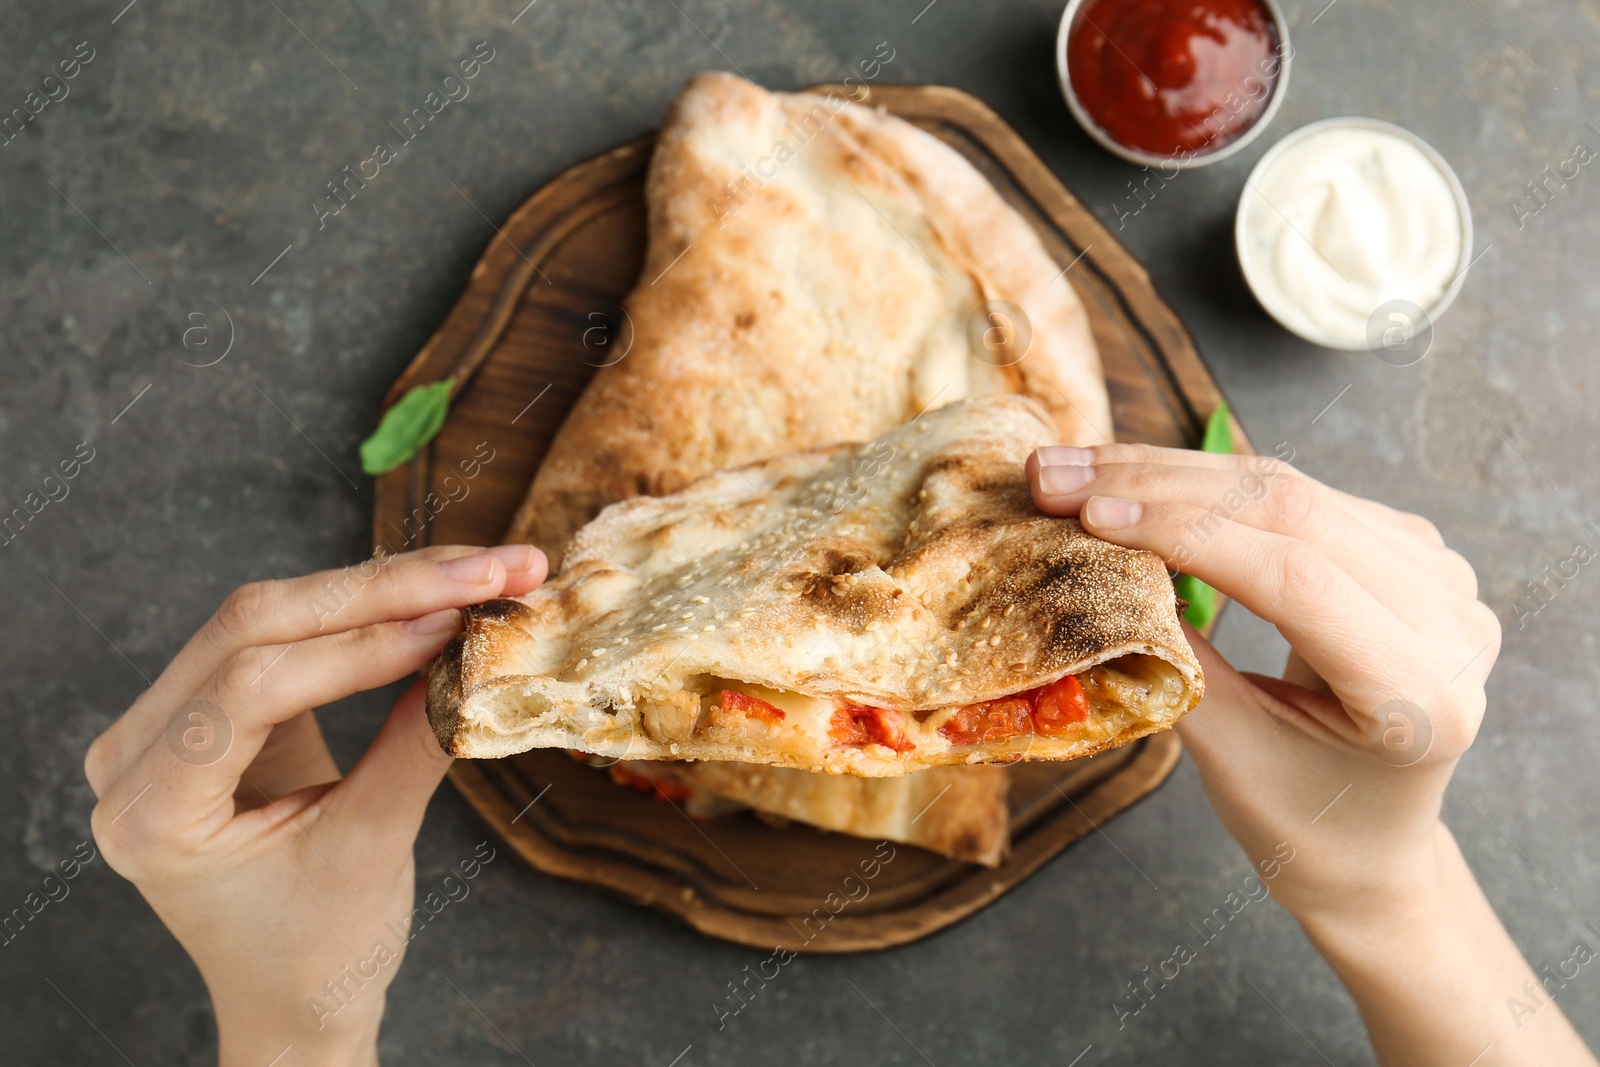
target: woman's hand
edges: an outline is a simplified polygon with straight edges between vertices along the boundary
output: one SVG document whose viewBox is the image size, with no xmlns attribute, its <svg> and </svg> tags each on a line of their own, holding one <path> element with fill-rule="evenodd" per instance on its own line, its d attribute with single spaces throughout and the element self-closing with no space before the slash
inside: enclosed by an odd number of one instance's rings
<svg viewBox="0 0 1600 1067">
<path fill-rule="evenodd" d="M 1177 726 L 1221 819 L 1352 990 L 1385 1063 L 1594 1063 L 1553 1005 L 1530 1021 L 1507 1010 L 1532 973 L 1505 935 L 1438 816 L 1452 770 L 1477 733 L 1485 708 L 1485 682 L 1501 645 L 1495 614 L 1478 600 L 1474 572 L 1426 520 L 1328 488 L 1272 458 L 1207 454 L 1136 445 L 1042 448 L 1027 463 L 1036 503 L 1048 514 L 1079 516 L 1086 530 L 1122 546 L 1150 550 L 1274 624 L 1292 647 L 1282 678 L 1239 673 L 1193 630 L 1188 634 L 1206 674 L 1206 696 Z M 1488 1045 L 1504 1053 L 1476 1060 Z"/>
<path fill-rule="evenodd" d="M 1237 673 L 1193 630 L 1189 635 L 1206 674 L 1207 698 L 1179 727 L 1219 814 L 1253 860 L 1263 860 L 1284 842 L 1297 854 L 1272 889 L 1296 913 L 1359 910 L 1370 894 L 1415 884 L 1410 864 L 1433 847 L 1442 797 L 1453 768 L 1476 734 L 1485 708 L 1484 684 L 1499 650 L 1500 632 L 1495 614 L 1476 599 L 1475 573 L 1426 520 L 1329 489 L 1273 458 L 1199 453 L 1136 445 L 1109 445 L 1096 449 L 1046 448 L 1029 461 L 1036 502 L 1048 513 L 1078 515 L 1087 530 L 1114 543 L 1153 551 L 1174 567 L 1207 582 L 1276 626 L 1292 648 L 1282 679 Z M 1338 848 L 1303 847 L 1336 831 L 1342 834 Z"/>
<path fill-rule="evenodd" d="M 85 771 L 99 801 L 91 819 L 96 841 L 110 865 L 135 885 L 194 959 L 212 995 L 220 1034 L 220 1064 L 268 1064 L 293 1045 L 297 1063 L 375 1063 L 377 1026 L 404 944 L 386 926 L 408 923 L 414 894 L 413 845 L 429 799 L 451 761 L 439 749 L 424 713 L 422 684 L 411 686 L 350 775 L 341 778 L 319 732 L 312 708 L 404 678 L 428 664 L 458 630 L 460 607 L 534 589 L 546 575 L 543 555 L 527 545 L 492 548 L 445 547 L 377 558 L 357 567 L 288 580 L 253 583 L 237 590 L 127 712 L 89 747 Z"/>
</svg>

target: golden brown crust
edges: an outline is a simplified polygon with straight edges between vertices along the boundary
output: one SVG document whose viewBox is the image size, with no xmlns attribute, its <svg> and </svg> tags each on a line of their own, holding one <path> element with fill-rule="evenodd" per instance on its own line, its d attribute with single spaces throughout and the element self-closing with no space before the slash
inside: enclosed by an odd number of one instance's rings
<svg viewBox="0 0 1600 1067">
<path fill-rule="evenodd" d="M 649 253 L 640 283 L 627 305 L 636 334 L 623 363 L 601 370 L 557 438 L 505 540 L 541 543 L 557 565 L 570 537 L 605 505 L 640 494 L 662 494 L 714 470 L 833 440 L 866 440 L 916 416 L 926 405 L 985 391 L 1030 392 L 1050 408 L 1061 442 L 1091 444 L 1109 440 L 1109 408 L 1086 313 L 1031 229 L 964 160 L 908 123 L 851 105 L 838 113 L 845 121 L 815 122 L 819 97 L 773 95 L 724 74 L 691 80 L 667 117 L 649 174 Z M 736 768 L 746 804 L 768 798 L 789 817 L 850 832 L 867 824 L 849 814 L 861 804 L 857 782 L 764 766 L 686 763 L 674 765 L 685 775 L 728 778 Z M 956 789 L 915 824 L 921 846 L 985 863 L 1004 844 L 1006 808 L 990 767 L 927 771 L 975 785 Z M 946 285 L 911 252 L 919 247 L 935 261 L 959 260 L 959 271 L 945 267 L 967 300 L 1008 299 L 1027 308 L 1039 340 L 1019 364 L 996 368 L 973 356 Z M 805 149 L 817 165 L 786 171 L 748 198 L 743 173 L 790 133 L 771 129 L 792 122 L 803 133 L 818 125 Z M 453 706 L 464 642 L 459 642 L 437 666 L 435 707 Z M 920 795 L 922 774 L 872 782 L 878 794 Z M 904 233 L 862 209 L 866 191 Z M 452 738 L 462 724 L 440 718 L 441 734 Z M 977 841 L 977 857 L 960 851 L 965 841 Z M 851 201 L 848 213 L 834 209 L 838 196 Z M 930 322 L 923 338 L 907 325 Z M 953 363 L 965 376 L 938 372 Z"/>
<path fill-rule="evenodd" d="M 639 497 L 612 506 L 578 534 L 561 573 L 530 595 L 467 609 L 466 630 L 438 665 L 429 713 L 453 755 L 492 756 L 552 745 L 623 758 L 736 760 L 867 776 L 895 776 L 930 766 L 1025 758 L 1072 759 L 1163 729 L 1200 699 L 1201 673 L 1179 625 L 1171 583 L 1159 558 L 1092 538 L 1074 520 L 1043 517 L 1033 505 L 1022 466 L 1029 452 L 1054 439 L 1054 427 L 1036 403 L 996 395 L 943 407 L 864 446 L 796 452 L 702 478 L 672 497 Z M 1156 657 L 1182 676 L 1182 700 L 1143 709 L 1112 733 L 1029 739 L 1028 746 L 954 746 L 925 714 L 1010 695 L 1130 654 Z M 687 732 L 663 731 L 661 706 L 716 691 L 718 679 L 901 712 L 911 751 L 835 743 L 826 712 L 790 717 L 777 727 L 690 715 Z"/>
<path fill-rule="evenodd" d="M 1062 442 L 1088 444 L 1109 441 L 1109 407 L 1086 312 L 1033 230 L 959 153 L 900 119 L 833 97 L 770 93 L 729 74 L 693 78 L 671 108 L 648 175 L 649 247 L 640 282 L 626 302 L 634 337 L 626 357 L 598 371 L 561 428 L 506 539 L 540 544 L 557 564 L 570 536 L 608 504 L 634 496 L 673 493 L 698 476 L 798 448 L 871 439 L 931 406 L 985 393 L 1028 392 L 1047 406 Z M 1032 325 L 1032 347 L 1009 367 L 970 342 L 969 319 L 989 299 L 1019 304 Z"/>
</svg>

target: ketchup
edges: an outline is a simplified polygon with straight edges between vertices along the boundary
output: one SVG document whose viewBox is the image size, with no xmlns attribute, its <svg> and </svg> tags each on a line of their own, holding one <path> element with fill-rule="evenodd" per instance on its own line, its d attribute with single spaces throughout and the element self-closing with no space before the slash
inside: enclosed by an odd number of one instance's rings
<svg viewBox="0 0 1600 1067">
<path fill-rule="evenodd" d="M 1068 33 L 1067 57 L 1073 91 L 1090 120 L 1119 145 L 1160 156 L 1191 156 L 1213 151 L 1235 140 L 1262 116 L 1274 89 L 1280 62 L 1273 18 L 1260 0 L 1084 0 Z"/>
</svg>

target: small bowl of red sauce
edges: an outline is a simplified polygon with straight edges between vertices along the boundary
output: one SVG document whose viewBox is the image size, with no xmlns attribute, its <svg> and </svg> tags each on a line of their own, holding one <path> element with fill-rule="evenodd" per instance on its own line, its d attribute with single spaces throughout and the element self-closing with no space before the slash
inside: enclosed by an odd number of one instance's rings
<svg viewBox="0 0 1600 1067">
<path fill-rule="evenodd" d="M 1109 151 L 1131 162 L 1150 167 L 1195 167 L 1217 162 L 1243 149 L 1267 126 L 1285 96 L 1292 53 L 1287 24 L 1275 0 L 1070 0 L 1063 14 L 1057 37 L 1057 62 L 1061 86 L 1070 110 L 1088 134 Z"/>
</svg>

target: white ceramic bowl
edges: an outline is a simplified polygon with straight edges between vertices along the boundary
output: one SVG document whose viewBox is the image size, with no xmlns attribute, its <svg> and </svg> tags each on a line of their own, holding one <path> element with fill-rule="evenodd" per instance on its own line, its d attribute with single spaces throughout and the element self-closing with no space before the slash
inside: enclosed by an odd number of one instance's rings
<svg viewBox="0 0 1600 1067">
<path fill-rule="evenodd" d="M 1085 0 L 1070 0 L 1060 19 L 1056 43 L 1056 61 L 1060 86 L 1069 110 L 1086 133 L 1104 148 L 1124 160 L 1147 167 L 1171 167 L 1183 169 L 1209 165 L 1230 157 L 1248 146 L 1271 122 L 1286 95 L 1293 51 L 1289 44 L 1289 25 L 1276 0 L 1260 0 L 1272 20 L 1278 42 L 1279 65 L 1266 108 L 1254 124 L 1233 141 L 1212 152 L 1197 153 L 1187 158 L 1152 154 L 1122 145 L 1114 140 L 1091 119 L 1079 101 L 1071 81 L 1067 48 L 1071 27 Z"/>
<path fill-rule="evenodd" d="M 1364 117 L 1346 116 L 1312 122 L 1285 135 L 1262 156 L 1247 179 L 1236 211 L 1235 234 L 1236 252 L 1246 281 L 1259 304 L 1281 325 L 1295 335 L 1320 346 L 1343 351 L 1374 351 L 1374 347 L 1368 339 L 1356 342 L 1311 330 L 1295 323 L 1264 296 L 1257 269 L 1250 254 L 1247 227 L 1248 207 L 1259 184 L 1275 163 L 1290 147 L 1315 134 L 1331 129 L 1370 129 L 1390 134 L 1417 148 L 1437 169 L 1454 195 L 1461 231 L 1461 252 L 1454 277 L 1434 305 L 1424 309 L 1429 329 L 1454 300 L 1462 286 L 1473 255 L 1473 227 L 1470 207 L 1464 190 L 1455 172 L 1440 153 L 1415 133 L 1389 122 Z"/>
</svg>

